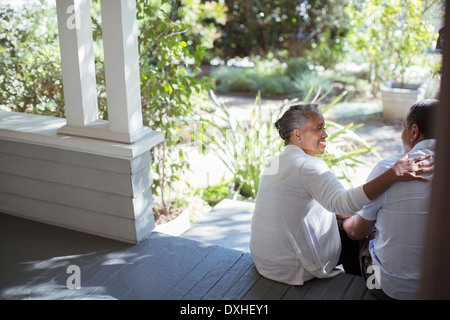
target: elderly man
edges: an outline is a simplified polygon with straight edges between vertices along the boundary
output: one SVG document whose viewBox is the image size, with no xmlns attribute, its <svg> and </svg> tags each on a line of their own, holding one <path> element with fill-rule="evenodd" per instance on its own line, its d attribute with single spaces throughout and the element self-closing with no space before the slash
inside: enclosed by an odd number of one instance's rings
<svg viewBox="0 0 450 320">
<path fill-rule="evenodd" d="M 428 204 L 431 188 L 431 183 L 420 181 L 398 182 L 393 185 L 383 194 L 364 207 L 362 211 L 350 218 L 342 220 L 341 226 L 350 238 L 356 240 L 361 240 L 360 259 L 361 273 L 366 277 L 369 289 L 380 298 L 409 299 L 417 298 L 419 284 L 421 273 L 422 250 L 424 241 L 425 221 L 428 210 Z M 433 118 L 439 102 L 433 99 L 427 99 L 416 103 L 411 108 L 404 122 L 401 137 L 405 154 L 412 158 L 426 154 L 434 154 L 435 142 L 433 128 Z M 370 180 L 376 177 L 392 166 L 403 154 L 379 161 L 367 179 Z"/>
</svg>

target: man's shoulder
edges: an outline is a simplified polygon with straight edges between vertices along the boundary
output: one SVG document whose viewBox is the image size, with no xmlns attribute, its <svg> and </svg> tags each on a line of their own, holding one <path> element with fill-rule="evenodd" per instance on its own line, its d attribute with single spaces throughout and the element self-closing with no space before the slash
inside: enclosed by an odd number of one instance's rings
<svg viewBox="0 0 450 320">
<path fill-rule="evenodd" d="M 370 173 L 368 178 L 367 181 L 369 181 L 373 179 L 382 174 L 394 165 L 404 154 L 397 154 L 397 155 L 386 158 L 381 160 L 375 165 Z"/>
<path fill-rule="evenodd" d="M 401 153 L 381 160 L 376 164 L 371 173 L 372 178 L 376 177 L 376 176 L 380 175 L 390 168 L 401 158 L 405 155 L 405 153 Z M 428 145 L 424 144 L 421 148 L 417 148 L 409 152 L 408 155 L 409 158 L 416 158 L 416 157 L 428 154 L 434 154 L 434 141 L 428 141 Z"/>
<path fill-rule="evenodd" d="M 393 166 L 398 160 L 402 158 L 405 154 L 398 154 L 393 156 L 385 158 L 379 161 L 375 166 L 375 168 L 379 168 L 380 169 L 382 168 L 387 169 Z"/>
</svg>

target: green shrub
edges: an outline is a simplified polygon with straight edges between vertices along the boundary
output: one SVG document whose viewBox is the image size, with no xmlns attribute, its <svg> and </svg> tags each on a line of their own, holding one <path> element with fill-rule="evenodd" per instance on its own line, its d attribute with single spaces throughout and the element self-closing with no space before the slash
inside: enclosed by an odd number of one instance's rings
<svg viewBox="0 0 450 320">
<path fill-rule="evenodd" d="M 42 1 L 34 3 L 33 6 L 23 6 L 19 9 L 14 9 L 8 5 L 0 4 L 0 110 L 23 112 L 64 117 L 65 113 L 62 83 L 62 73 L 59 53 L 56 14 L 55 8 L 46 6 Z"/>
<path fill-rule="evenodd" d="M 201 188 L 196 190 L 195 194 L 199 196 L 205 201 L 212 207 L 224 199 L 229 197 L 231 196 L 230 187 L 230 182 L 228 181 L 223 181 L 215 185 L 209 186 L 205 188 Z"/>
<path fill-rule="evenodd" d="M 255 67 L 228 67 L 222 66 L 215 70 L 212 77 L 216 79 L 216 88 L 217 92 L 225 93 L 234 92 L 240 92 L 255 93 L 260 92 L 264 95 L 271 96 L 276 96 L 289 94 L 292 90 L 292 85 L 289 78 L 284 73 L 284 67 L 280 65 L 268 65 L 263 62 L 255 64 Z"/>
<path fill-rule="evenodd" d="M 252 77 L 247 74 L 246 73 L 244 68 L 236 67 L 226 67 L 222 66 L 213 72 L 213 76 L 216 80 L 216 91 L 225 93 L 232 92 L 252 92 Z"/>
<path fill-rule="evenodd" d="M 306 58 L 302 57 L 295 57 L 297 58 L 292 58 L 287 61 L 286 64 L 286 68 L 285 72 L 287 76 L 291 79 L 295 79 L 298 75 L 303 73 L 308 72 L 311 70 L 308 63 Z"/>
<path fill-rule="evenodd" d="M 416 65 L 420 65 L 417 60 L 421 55 L 426 55 L 427 50 L 431 47 L 433 39 L 437 32 L 435 31 L 436 15 L 439 11 L 440 1 L 431 2 L 426 4 L 415 0 L 399 0 L 383 1 L 381 6 L 379 0 L 369 0 L 361 2 L 353 1 L 344 9 L 349 18 L 349 23 L 353 26 L 349 35 L 346 39 L 350 48 L 359 52 L 364 60 L 369 63 L 371 72 L 371 83 L 375 94 L 377 93 L 381 84 L 387 80 L 396 79 L 403 84 L 406 79 L 407 69 Z"/>
<path fill-rule="evenodd" d="M 151 149 L 153 159 L 152 168 L 154 170 L 152 190 L 154 194 L 159 196 L 161 203 L 154 206 L 155 211 L 159 211 L 163 214 L 170 214 L 172 205 L 171 200 L 171 194 L 174 184 L 179 180 L 182 173 L 189 168 L 188 154 L 184 150 L 177 147 L 180 142 L 180 128 L 186 125 L 188 121 L 198 107 L 195 98 L 202 95 L 207 99 L 209 90 L 213 87 L 212 79 L 207 77 L 195 77 L 199 74 L 201 61 L 206 57 L 208 57 L 204 47 L 198 45 L 194 48 L 188 48 L 187 43 L 183 40 L 182 35 L 187 29 L 179 20 L 172 21 L 172 15 L 175 3 L 169 0 L 154 1 L 150 0 L 136 2 L 137 10 L 138 36 L 140 55 L 140 63 L 142 110 L 144 125 L 156 130 L 163 130 L 165 134 L 165 141 Z"/>
<path fill-rule="evenodd" d="M 328 77 L 319 74 L 313 70 L 306 70 L 308 71 L 298 73 L 293 77 L 292 85 L 295 91 L 298 96 L 305 96 L 311 90 L 315 88 L 319 90 L 330 91 L 332 83 Z"/>
<path fill-rule="evenodd" d="M 263 92 L 267 96 L 280 96 L 288 94 L 292 91 L 292 85 L 290 81 L 286 76 L 282 75 L 265 75 L 261 77 L 252 77 L 255 79 L 252 83 L 252 88 L 251 93 Z"/>
<path fill-rule="evenodd" d="M 349 73 L 336 72 L 329 76 L 329 81 L 334 84 L 336 88 L 340 88 L 340 90 L 349 92 L 347 96 L 348 99 L 356 99 L 359 97 L 370 97 L 371 87 L 368 80 L 367 81 L 368 77 L 361 76 L 362 72 L 360 74 L 356 75 Z"/>
</svg>

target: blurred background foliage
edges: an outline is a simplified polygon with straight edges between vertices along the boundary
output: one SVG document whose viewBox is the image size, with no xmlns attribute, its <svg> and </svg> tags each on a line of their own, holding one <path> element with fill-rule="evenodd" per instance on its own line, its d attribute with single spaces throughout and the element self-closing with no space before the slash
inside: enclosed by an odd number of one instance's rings
<svg viewBox="0 0 450 320">
<path fill-rule="evenodd" d="M 211 85 L 211 79 L 202 79 L 203 76 L 213 76 L 217 89 L 224 92 L 237 90 L 270 95 L 296 94 L 300 91 L 307 92 L 308 83 L 323 83 L 325 87 L 337 83 L 362 86 L 364 80 L 376 89 L 380 83 L 395 75 L 404 77 L 407 67 L 418 66 L 426 76 L 439 70 L 440 55 L 426 53 L 433 50 L 442 19 L 443 0 L 359 0 L 275 0 L 271 1 L 241 0 L 219 0 L 215 1 L 193 0 L 146 0 L 137 1 L 142 74 L 157 76 L 152 70 L 164 71 L 164 77 L 152 82 L 143 77 L 143 96 L 151 96 L 151 102 L 162 98 L 157 92 L 174 95 L 173 88 L 180 89 L 182 78 L 168 72 L 168 64 L 178 65 L 177 71 L 185 74 L 184 80 L 199 81 L 193 90 L 201 91 Z M 35 113 L 64 115 L 56 16 L 54 1 L 25 1 L 23 6 L 11 6 L 11 1 L 1 0 L 0 5 L 0 78 L 1 92 L 0 108 Z M 103 118 L 107 118 L 101 35 L 100 0 L 92 0 L 92 17 L 100 111 Z M 181 108 L 185 96 L 170 101 Z M 163 83 L 163 87 L 149 90 L 149 84 Z M 189 113 L 192 106 L 186 105 L 184 111 Z M 143 101 L 144 109 L 149 106 L 149 101 Z M 151 126 L 153 121 L 149 119 L 146 124 Z"/>
<path fill-rule="evenodd" d="M 4 109 L 14 111 L 60 116 L 64 116 L 64 103 L 62 85 L 62 76 L 59 52 L 56 17 L 54 10 L 42 4 L 32 7 L 25 7 L 20 12 L 7 5 L 2 5 L 0 1 L 0 110 Z"/>
<path fill-rule="evenodd" d="M 240 92 L 302 100 L 313 87 L 330 93 L 330 100 L 346 91 L 346 99 L 376 97 L 380 83 L 392 77 L 404 78 L 412 68 L 414 77 L 435 83 L 434 96 L 439 85 L 440 55 L 433 52 L 443 15 L 443 0 L 258 0 L 141 0 L 136 1 L 140 58 L 142 108 L 145 126 L 166 132 L 166 141 L 152 150 L 154 175 L 153 193 L 163 198 L 161 211 L 170 211 L 172 200 L 169 192 L 185 170 L 190 170 L 187 152 L 177 146 L 183 141 L 182 128 L 189 125 L 198 114 L 208 109 L 209 90 L 225 93 Z M 20 5 L 13 1 L 0 0 L 0 110 L 24 112 L 64 117 L 64 106 L 55 1 L 29 0 Z M 100 119 L 108 119 L 103 60 L 100 0 L 91 0 L 91 7 L 99 112 Z"/>
<path fill-rule="evenodd" d="M 235 57 L 258 56 L 265 56 L 270 53 L 278 53 L 285 58 L 304 56 L 310 56 L 315 53 L 313 59 L 319 64 L 328 67 L 337 62 L 341 56 L 344 48 L 341 40 L 346 37 L 349 30 L 348 18 L 343 9 L 348 4 L 348 0 L 328 0 L 306 1 L 276 0 L 272 1 L 230 0 L 224 0 L 228 11 L 226 16 L 227 20 L 225 24 L 218 25 L 222 37 L 215 39 L 214 56 L 218 56 L 226 60 Z"/>
</svg>

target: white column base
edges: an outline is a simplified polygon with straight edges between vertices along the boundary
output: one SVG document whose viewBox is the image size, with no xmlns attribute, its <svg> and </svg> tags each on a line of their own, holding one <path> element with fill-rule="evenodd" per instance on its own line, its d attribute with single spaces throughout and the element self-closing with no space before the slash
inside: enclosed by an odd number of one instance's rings
<svg viewBox="0 0 450 320">
<path fill-rule="evenodd" d="M 102 120 L 98 120 L 90 124 L 83 126 L 79 126 L 67 124 L 58 130 L 58 134 L 91 138 L 110 141 L 130 144 L 134 143 L 148 135 L 152 130 L 147 127 L 144 127 L 132 133 L 128 133 L 112 131 L 109 130 L 109 121 Z"/>
</svg>

